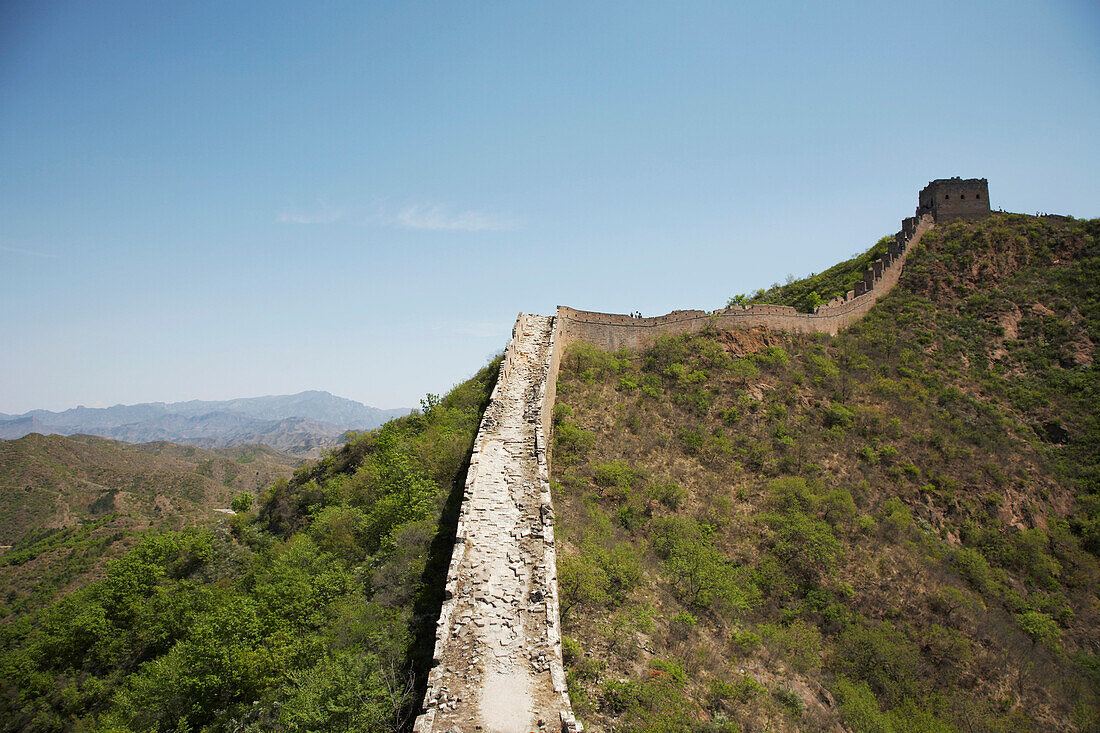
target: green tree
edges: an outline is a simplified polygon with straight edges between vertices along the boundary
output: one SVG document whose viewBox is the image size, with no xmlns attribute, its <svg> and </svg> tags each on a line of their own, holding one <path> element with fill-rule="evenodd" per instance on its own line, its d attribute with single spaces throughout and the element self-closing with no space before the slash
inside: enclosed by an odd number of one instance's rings
<svg viewBox="0 0 1100 733">
<path fill-rule="evenodd" d="M 241 513 L 249 512 L 253 504 L 253 495 L 246 493 L 241 493 L 233 499 L 230 507 L 234 512 Z"/>
</svg>

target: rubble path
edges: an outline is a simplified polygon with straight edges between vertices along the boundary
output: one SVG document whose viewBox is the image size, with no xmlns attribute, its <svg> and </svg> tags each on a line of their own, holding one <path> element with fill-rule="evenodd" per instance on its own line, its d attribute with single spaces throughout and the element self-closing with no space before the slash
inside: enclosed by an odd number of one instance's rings
<svg viewBox="0 0 1100 733">
<path fill-rule="evenodd" d="M 416 720 L 415 733 L 467 732 L 506 733 L 580 730 L 571 713 L 562 669 L 553 541 L 553 518 L 540 423 L 550 361 L 552 318 L 520 315 L 491 402 L 484 415 L 474 447 L 448 579 L 447 595 L 437 627 L 436 664 L 429 676 L 423 714 Z"/>
</svg>

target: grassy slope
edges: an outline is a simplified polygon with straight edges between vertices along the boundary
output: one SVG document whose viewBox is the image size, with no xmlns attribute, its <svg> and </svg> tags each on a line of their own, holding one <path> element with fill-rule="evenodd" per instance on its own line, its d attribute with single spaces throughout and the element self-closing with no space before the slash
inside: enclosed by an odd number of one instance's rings
<svg viewBox="0 0 1100 733">
<path fill-rule="evenodd" d="M 228 507 L 232 498 L 241 493 L 255 494 L 280 476 L 289 476 L 297 460 L 261 446 L 211 451 L 161 442 L 136 445 L 90 436 L 45 436 L 34 434 L 16 440 L 0 441 L 0 494 L 6 498 L 0 509 L 0 544 L 14 546 L 0 555 L 0 615 L 6 615 L 49 600 L 100 575 L 106 560 L 120 555 L 137 543 L 138 533 L 151 527 L 178 528 L 191 524 L 212 524 L 218 515 L 211 510 Z"/>
<path fill-rule="evenodd" d="M 819 730 L 843 721 L 858 731 L 1090 730 L 1099 725 L 1097 693 L 1100 676 L 1100 568 L 1100 387 L 1091 346 L 1100 338 L 1100 221 L 1057 223 L 1001 214 L 980 224 L 954 224 L 934 230 L 911 255 L 900 285 L 857 326 L 837 337 L 799 337 L 765 331 L 665 339 L 644 353 L 606 354 L 579 344 L 565 357 L 559 382 L 553 480 L 559 520 L 559 572 L 571 696 L 590 730 Z"/>
<path fill-rule="evenodd" d="M 38 611 L 19 614 L 0 630 L 0 730 L 315 731 L 400 729 L 408 723 L 426 676 L 470 447 L 499 370 L 498 360 L 444 397 L 428 396 L 426 412 L 394 420 L 378 430 L 352 437 L 346 445 L 297 470 L 290 481 L 279 479 L 263 493 L 257 512 L 238 515 L 214 528 L 146 534 L 138 546 L 108 567 L 105 577 Z"/>
</svg>

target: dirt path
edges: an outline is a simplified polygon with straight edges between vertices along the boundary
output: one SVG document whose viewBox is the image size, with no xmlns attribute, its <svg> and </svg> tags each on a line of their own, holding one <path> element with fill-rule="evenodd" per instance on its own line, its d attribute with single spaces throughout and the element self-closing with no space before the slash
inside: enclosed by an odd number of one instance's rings
<svg viewBox="0 0 1100 733">
<path fill-rule="evenodd" d="M 525 733 L 529 731 L 579 730 L 571 715 L 561 663 L 559 619 L 555 600 L 552 513 L 544 459 L 535 443 L 549 365 L 552 318 L 521 315 L 492 402 L 484 415 L 475 446 L 448 584 L 452 596 L 444 605 L 437 634 L 436 665 L 429 678 L 424 714 L 416 721 L 416 733 L 481 730 L 491 733 Z"/>
</svg>

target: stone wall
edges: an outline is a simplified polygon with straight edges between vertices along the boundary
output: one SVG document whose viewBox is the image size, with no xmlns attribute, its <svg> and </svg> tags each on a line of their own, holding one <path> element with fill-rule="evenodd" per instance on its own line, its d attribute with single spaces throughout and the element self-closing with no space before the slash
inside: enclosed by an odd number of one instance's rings
<svg viewBox="0 0 1100 733">
<path fill-rule="evenodd" d="M 813 313 L 799 313 L 793 307 L 767 304 L 720 309 L 710 312 L 699 310 L 679 310 L 663 316 L 643 318 L 578 310 L 564 306 L 558 306 L 555 330 L 559 335 L 556 346 L 559 350 L 575 340 L 583 340 L 610 351 L 626 348 L 641 349 L 660 335 L 700 331 L 709 326 L 722 330 L 760 326 L 797 333 L 828 333 L 834 335 L 861 319 L 881 297 L 897 284 L 908 252 L 933 225 L 932 216 L 924 215 L 919 221 L 907 219 L 886 254 L 869 268 L 856 289 L 821 306 Z"/>
<path fill-rule="evenodd" d="M 956 219 L 974 219 L 989 216 L 991 212 L 989 200 L 987 179 L 963 179 L 957 177 L 949 179 L 938 179 L 930 182 L 919 194 L 917 216 L 927 213 L 932 215 L 940 223 Z"/>
<path fill-rule="evenodd" d="M 489 441 L 497 440 L 493 403 L 499 401 L 515 379 L 531 385 L 523 396 L 525 419 L 534 424 L 532 453 L 538 471 L 535 486 L 542 512 L 536 531 L 543 539 L 540 559 L 527 559 L 539 576 L 531 579 L 548 592 L 545 601 L 545 629 L 541 642 L 549 651 L 550 707 L 560 712 L 558 723 L 568 733 L 582 730 L 571 712 L 561 652 L 560 621 L 550 484 L 552 421 L 561 356 L 568 343 L 582 339 L 606 350 L 641 349 L 661 335 L 700 331 L 709 326 L 722 330 L 761 326 L 790 332 L 835 334 L 860 320 L 898 281 L 909 251 L 934 224 L 935 196 L 923 194 L 917 216 L 905 219 L 886 254 L 874 262 L 854 289 L 809 313 L 799 313 L 793 307 L 765 304 L 714 310 L 681 310 L 651 318 L 583 311 L 560 305 L 549 327 L 549 345 L 532 382 L 530 359 L 522 364 L 523 371 L 512 376 L 522 355 L 518 352 L 521 336 L 544 326 L 546 319 L 520 314 L 506 350 L 490 407 L 475 439 L 446 587 L 446 594 L 437 625 L 435 662 L 462 652 L 452 642 L 455 609 L 461 593 L 462 566 L 468 550 L 467 538 L 478 535 L 470 530 L 479 517 L 470 509 L 478 477 L 485 478 L 490 469 L 481 459 Z M 442 693 L 448 687 L 448 671 L 438 664 L 429 675 L 423 713 L 413 728 L 418 733 L 435 732 L 440 702 L 454 703 Z M 988 196 L 983 198 L 988 211 Z"/>
<path fill-rule="evenodd" d="M 445 588 L 445 597 L 437 623 L 434 655 L 421 712 L 413 726 L 414 733 L 443 733 L 455 730 L 518 731 L 559 729 L 564 733 L 579 733 L 582 729 L 572 714 L 562 657 L 553 514 L 549 476 L 549 439 L 560 349 L 556 344 L 552 318 L 520 314 L 505 352 L 498 379 L 474 442 Z"/>
</svg>

